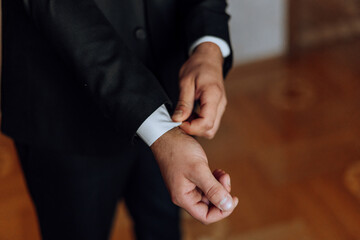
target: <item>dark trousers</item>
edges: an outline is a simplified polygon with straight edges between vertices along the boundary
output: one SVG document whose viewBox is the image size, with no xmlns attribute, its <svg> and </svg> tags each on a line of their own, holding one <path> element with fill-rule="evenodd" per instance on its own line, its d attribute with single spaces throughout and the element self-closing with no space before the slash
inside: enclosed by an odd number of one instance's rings
<svg viewBox="0 0 360 240">
<path fill-rule="evenodd" d="M 180 239 L 179 222 L 179 209 L 171 201 L 163 181 L 158 167 L 148 147 L 141 143 L 133 149 L 129 149 L 110 156 L 87 156 L 71 154 L 64 154 L 46 149 L 32 147 L 17 143 L 17 148 L 29 191 L 34 203 L 38 217 L 42 236 L 44 240 L 70 239 L 83 240 L 108 240 L 116 205 L 120 199 L 124 199 L 127 207 L 133 219 L 134 228 L 137 239 L 172 240 Z"/>
</svg>

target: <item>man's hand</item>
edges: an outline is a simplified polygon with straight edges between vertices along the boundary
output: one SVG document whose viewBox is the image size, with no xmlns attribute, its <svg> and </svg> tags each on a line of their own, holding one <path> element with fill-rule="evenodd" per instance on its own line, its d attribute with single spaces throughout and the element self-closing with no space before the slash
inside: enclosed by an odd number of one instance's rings
<svg viewBox="0 0 360 240">
<path fill-rule="evenodd" d="M 223 80 L 223 58 L 220 49 L 215 43 L 206 42 L 199 45 L 189 59 L 181 68 L 179 76 L 180 80 L 179 81 L 180 92 L 179 101 L 173 116 L 172 117 L 174 121 L 184 123 L 180 126 L 185 132 L 191 135 L 199 136 L 211 139 L 215 136 L 220 124 L 221 118 L 224 112 L 227 103 Z M 196 115 L 189 118 L 193 112 L 193 108 L 195 100 L 199 100 L 200 104 L 200 108 Z"/>
<path fill-rule="evenodd" d="M 230 179 L 228 175 L 221 170 L 215 171 L 213 176 L 209 168 L 207 158 L 202 148 L 198 142 L 179 128 L 174 128 L 163 135 L 152 144 L 151 148 L 160 168 L 162 174 L 171 196 L 174 203 L 183 208 L 195 218 L 205 224 L 209 224 L 220 220 L 230 215 L 238 203 L 238 198 L 230 196 Z"/>
</svg>

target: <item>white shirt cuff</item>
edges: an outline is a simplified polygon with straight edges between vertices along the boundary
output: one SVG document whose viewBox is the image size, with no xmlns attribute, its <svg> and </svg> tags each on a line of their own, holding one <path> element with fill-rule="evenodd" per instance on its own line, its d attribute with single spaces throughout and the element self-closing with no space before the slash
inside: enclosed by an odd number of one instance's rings
<svg viewBox="0 0 360 240">
<path fill-rule="evenodd" d="M 212 36 L 204 36 L 199 39 L 192 44 L 189 50 L 189 55 L 191 55 L 195 48 L 202 43 L 207 42 L 211 42 L 219 46 L 220 49 L 223 57 L 225 58 L 229 56 L 231 51 L 229 46 L 227 42 L 224 40 L 220 38 Z"/>
<path fill-rule="evenodd" d="M 182 122 L 173 122 L 164 104 L 163 104 L 146 119 L 138 129 L 137 131 L 137 135 L 149 146 L 150 146 L 160 137 L 165 133 L 170 130 L 182 124 L 180 123 Z"/>
</svg>

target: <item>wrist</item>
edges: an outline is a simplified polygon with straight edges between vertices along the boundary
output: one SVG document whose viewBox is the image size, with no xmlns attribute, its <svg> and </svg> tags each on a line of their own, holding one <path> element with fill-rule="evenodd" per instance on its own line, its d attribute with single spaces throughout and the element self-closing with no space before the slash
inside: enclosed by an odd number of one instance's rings
<svg viewBox="0 0 360 240">
<path fill-rule="evenodd" d="M 153 152 L 164 147 L 166 143 L 168 143 L 174 139 L 182 135 L 186 134 L 180 127 L 176 127 L 170 130 L 165 133 L 154 142 L 150 147 Z"/>
<path fill-rule="evenodd" d="M 200 54 L 205 55 L 210 59 L 215 59 L 219 61 L 222 64 L 224 60 L 220 47 L 216 44 L 211 42 L 205 42 L 200 44 L 195 48 L 194 53 L 195 54 Z"/>
</svg>

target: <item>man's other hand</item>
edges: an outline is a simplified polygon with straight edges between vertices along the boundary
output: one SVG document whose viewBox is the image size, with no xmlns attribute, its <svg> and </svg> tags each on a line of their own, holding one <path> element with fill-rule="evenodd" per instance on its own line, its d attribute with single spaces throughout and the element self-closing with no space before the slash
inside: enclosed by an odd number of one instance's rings
<svg viewBox="0 0 360 240">
<path fill-rule="evenodd" d="M 238 198 L 230 196 L 230 178 L 225 172 L 221 171 L 212 173 L 209 168 L 207 158 L 202 148 L 198 142 L 179 128 L 175 128 L 162 135 L 159 139 L 155 141 L 151 147 L 153 153 L 159 165 L 160 169 L 173 201 L 177 205 L 183 208 L 196 219 L 205 224 L 216 222 L 230 215 L 238 203 Z"/>
<path fill-rule="evenodd" d="M 183 122 L 181 128 L 188 134 L 212 139 L 215 135 L 219 127 L 221 119 L 227 103 L 223 80 L 223 57 L 219 47 L 215 43 L 206 42 L 199 45 L 189 59 L 182 67 L 179 74 L 179 79 L 180 94 L 176 109 L 172 117 L 175 122 Z M 192 115 L 195 100 L 199 100 L 199 108 L 196 112 L 196 117 Z"/>
</svg>

